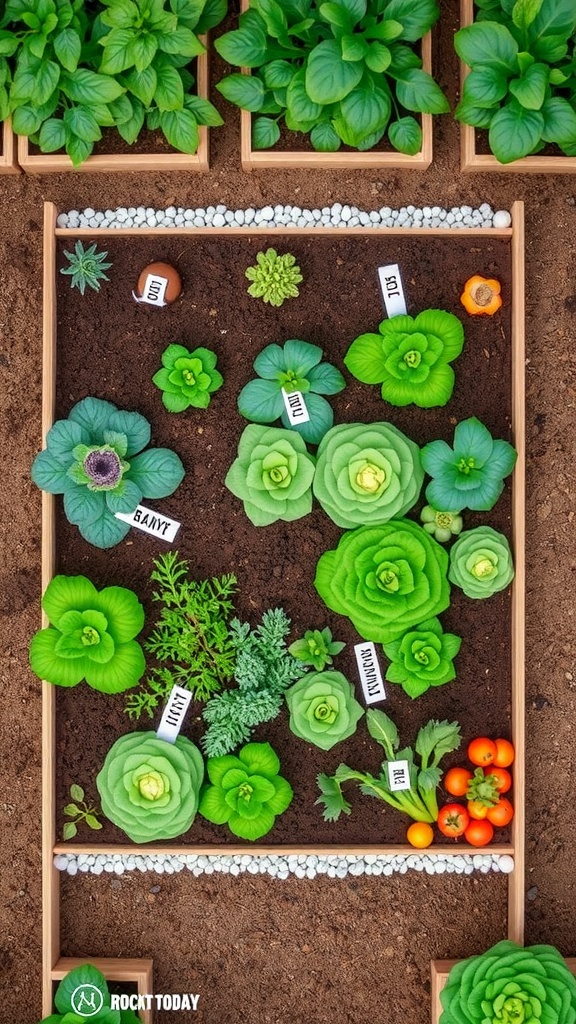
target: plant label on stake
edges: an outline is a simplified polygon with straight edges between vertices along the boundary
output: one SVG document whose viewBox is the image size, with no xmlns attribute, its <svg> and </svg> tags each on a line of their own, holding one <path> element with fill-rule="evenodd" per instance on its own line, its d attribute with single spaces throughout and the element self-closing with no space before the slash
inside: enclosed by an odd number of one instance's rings
<svg viewBox="0 0 576 1024">
<path fill-rule="evenodd" d="M 142 531 L 158 538 L 169 542 L 173 541 L 181 525 L 178 521 L 166 516 L 161 516 L 139 504 L 136 509 L 131 514 L 123 513 L 115 513 L 115 517 L 133 526 Z"/>
<path fill-rule="evenodd" d="M 356 644 L 354 648 L 358 670 L 366 704 L 370 705 L 386 699 L 386 695 L 374 643 L 370 642 Z"/>
<path fill-rule="evenodd" d="M 158 728 L 156 734 L 157 738 L 173 744 L 178 737 L 187 711 L 193 695 L 190 691 L 175 685 L 171 691 Z"/>
<path fill-rule="evenodd" d="M 377 268 L 388 319 L 398 315 L 406 315 L 407 308 L 402 283 L 400 271 L 398 264 L 392 264 Z"/>
<path fill-rule="evenodd" d="M 391 761 L 387 763 L 389 784 L 391 792 L 397 792 L 411 789 L 409 765 L 407 760 L 399 760 L 397 761 Z"/>
<path fill-rule="evenodd" d="M 288 393 L 282 388 L 281 392 L 289 421 L 292 426 L 296 426 L 302 423 L 309 422 L 310 418 L 305 402 L 303 394 L 299 391 L 295 391 Z"/>
</svg>

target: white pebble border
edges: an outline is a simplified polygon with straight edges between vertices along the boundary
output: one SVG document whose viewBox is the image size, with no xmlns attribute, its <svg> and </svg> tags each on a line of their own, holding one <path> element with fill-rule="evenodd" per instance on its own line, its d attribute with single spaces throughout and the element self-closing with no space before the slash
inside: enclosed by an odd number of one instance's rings
<svg viewBox="0 0 576 1024">
<path fill-rule="evenodd" d="M 437 206 L 425 206 L 421 208 L 410 205 L 396 209 L 386 206 L 368 212 L 347 204 L 335 203 L 330 206 L 310 209 L 289 205 L 268 205 L 258 209 L 253 208 L 233 210 L 222 204 L 195 209 L 171 206 L 162 210 L 147 207 L 119 207 L 114 210 L 96 211 L 89 207 L 82 211 L 74 210 L 58 215 L 57 224 L 59 228 L 115 228 L 194 227 L 235 228 L 250 225 L 265 229 L 280 227 L 316 228 L 326 226 L 345 228 L 356 227 L 383 227 L 460 229 L 465 227 L 502 228 L 509 227 L 511 223 L 510 212 L 503 210 L 495 212 L 487 202 L 475 209 L 469 205 L 457 206 L 447 209 Z"/>
<path fill-rule="evenodd" d="M 474 855 L 466 854 L 451 856 L 422 853 L 405 855 L 281 855 L 255 856 L 248 854 L 231 856 L 219 855 L 115 855 L 57 854 L 54 859 L 54 867 L 72 876 L 81 873 L 121 875 L 128 871 L 150 872 L 172 874 L 186 869 L 196 876 L 220 873 L 236 876 L 243 874 L 265 874 L 283 880 L 292 875 L 300 879 L 313 879 L 320 875 L 342 879 L 348 876 L 404 874 L 411 870 L 434 874 L 452 873 L 469 875 L 476 871 L 485 874 L 491 871 L 507 874 L 514 870 L 514 859 L 508 855 Z"/>
</svg>

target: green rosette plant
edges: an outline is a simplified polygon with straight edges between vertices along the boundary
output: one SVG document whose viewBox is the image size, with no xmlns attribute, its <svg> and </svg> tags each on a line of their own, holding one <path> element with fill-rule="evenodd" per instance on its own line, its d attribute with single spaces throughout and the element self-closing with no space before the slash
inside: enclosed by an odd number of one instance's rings
<svg viewBox="0 0 576 1024">
<path fill-rule="evenodd" d="M 509 442 L 500 439 L 494 440 L 488 429 L 475 416 L 456 424 L 452 449 L 444 440 L 436 440 L 424 446 L 421 451 L 421 460 L 424 469 L 432 478 L 426 489 L 426 499 L 435 509 L 451 509 L 458 511 L 467 508 L 479 511 L 488 511 L 493 507 L 504 489 L 504 478 L 512 472 L 517 458 L 517 452 Z"/>
<path fill-rule="evenodd" d="M 384 652 L 391 662 L 386 672 L 386 679 L 391 682 L 400 684 L 407 695 L 413 699 L 422 695 L 431 687 L 443 685 L 456 677 L 453 659 L 458 653 L 462 642 L 460 637 L 450 633 L 444 633 L 440 621 L 435 617 L 427 620 L 408 632 L 401 638 L 384 645 Z"/>
<path fill-rule="evenodd" d="M 514 576 L 513 558 L 509 544 L 505 536 L 488 526 L 481 526 L 462 533 L 450 551 L 449 579 L 463 590 L 466 596 L 475 599 L 487 598 L 504 589 L 510 584 Z"/>
<path fill-rule="evenodd" d="M 423 507 L 420 516 L 424 530 L 432 535 L 439 543 L 446 543 L 461 533 L 463 526 L 463 519 L 458 513 L 454 512 L 436 510 L 429 505 Z"/>
<path fill-rule="evenodd" d="M 69 260 L 69 265 L 60 269 L 60 274 L 71 277 L 70 284 L 71 288 L 77 287 L 83 296 L 87 287 L 97 292 L 101 289 L 101 280 L 110 281 L 105 271 L 113 266 L 112 262 L 106 262 L 107 251 L 97 252 L 97 243 L 94 243 L 86 250 L 81 240 L 77 240 L 72 253 L 65 251 L 64 256 Z"/>
<path fill-rule="evenodd" d="M 314 494 L 329 517 L 340 527 L 351 528 L 362 525 L 377 525 L 402 516 L 417 502 L 424 478 L 418 446 L 392 424 L 378 422 L 370 424 L 357 423 L 337 425 L 330 429 L 320 443 L 313 485 Z"/>
<path fill-rule="evenodd" d="M 206 767 L 210 784 L 203 787 L 200 803 L 199 813 L 210 822 L 219 825 L 227 824 L 232 834 L 249 841 L 255 841 L 268 833 L 274 825 L 276 816 L 284 812 L 293 800 L 292 786 L 279 774 L 280 762 L 270 743 L 261 743 L 249 743 L 240 750 L 238 756 L 226 755 L 207 759 Z"/>
<path fill-rule="evenodd" d="M 321 598 L 331 610 L 348 617 L 363 639 L 386 644 L 398 638 L 411 628 L 446 609 L 450 602 L 450 586 L 447 579 L 448 553 L 418 525 L 404 518 L 379 526 L 362 527 L 344 534 L 335 550 L 325 552 L 318 562 L 314 584 Z"/>
<path fill-rule="evenodd" d="M 298 297 L 299 293 L 297 285 L 303 281 L 303 277 L 293 255 L 289 253 L 279 255 L 275 249 L 271 247 L 264 252 L 258 252 L 256 265 L 248 268 L 245 272 L 246 278 L 252 282 L 247 291 L 253 297 L 262 298 L 264 302 L 276 307 L 281 307 L 286 299 L 292 297 Z"/>
<path fill-rule="evenodd" d="M 302 638 L 292 643 L 288 649 L 293 658 L 305 665 L 312 665 L 317 672 L 321 672 L 326 666 L 333 663 L 333 656 L 341 652 L 346 645 L 340 641 L 333 641 L 330 627 L 325 627 L 321 630 L 307 630 Z"/>
<path fill-rule="evenodd" d="M 31 472 L 32 479 L 37 486 L 48 493 L 64 495 L 64 512 L 69 522 L 78 526 L 83 539 L 100 548 L 109 548 L 119 543 L 129 531 L 131 525 L 116 518 L 116 513 L 133 513 L 143 497 L 161 498 L 172 494 L 184 478 L 184 468 L 178 456 L 167 448 L 153 448 L 143 451 L 150 439 L 150 424 L 140 413 L 119 410 L 113 403 L 89 396 L 75 405 L 66 420 L 57 420 L 46 436 L 46 447 L 34 460 Z"/>
<path fill-rule="evenodd" d="M 508 939 L 498 943 L 482 954 L 455 963 L 439 996 L 443 1009 L 439 1024 L 548 1024 L 573 1024 L 576 1020 L 576 980 L 557 949 L 549 945 L 536 945 L 523 948 Z"/>
<path fill-rule="evenodd" d="M 442 310 L 431 309 L 421 312 L 415 319 L 408 315 L 395 316 L 380 323 L 379 334 L 367 333 L 356 338 L 349 348 L 344 361 L 350 372 L 363 383 L 372 384 L 382 383 L 381 397 L 396 407 L 414 404 L 422 408 L 444 406 L 451 397 L 455 380 L 454 371 L 449 364 L 460 355 L 464 342 L 463 326 L 457 316 Z"/>
<path fill-rule="evenodd" d="M 93 964 L 85 963 L 74 968 L 65 975 L 55 991 L 54 1002 L 57 1012 L 42 1019 L 38 1024 L 81 1024 L 88 1020 L 93 1024 L 140 1024 L 140 1017 L 132 1010 L 112 1009 L 110 992 L 104 975 Z"/>
<path fill-rule="evenodd" d="M 252 364 L 259 378 L 248 382 L 238 396 L 238 409 L 243 417 L 257 423 L 270 423 L 280 419 L 284 427 L 297 431 L 307 443 L 318 444 L 333 424 L 333 410 L 323 395 L 337 394 L 345 388 L 345 379 L 338 369 L 330 364 L 322 361 L 322 349 L 315 345 L 296 339 L 290 339 L 282 347 L 273 343 L 265 347 Z M 283 391 L 287 394 L 297 391 L 303 394 L 310 421 L 299 425 L 292 425 L 288 419 L 282 395 Z"/>
<path fill-rule="evenodd" d="M 294 735 L 326 751 L 352 735 L 356 731 L 357 723 L 364 713 L 364 709 L 355 698 L 353 686 L 341 672 L 330 670 L 307 674 L 286 691 L 286 700 L 290 713 L 289 727 Z"/>
<path fill-rule="evenodd" d="M 135 593 L 124 587 L 110 586 L 98 591 L 87 577 L 58 575 L 49 584 L 42 599 L 42 607 L 50 622 L 50 626 L 37 632 L 31 640 L 29 655 L 31 668 L 38 677 L 59 686 L 72 687 L 85 679 L 90 687 L 104 693 L 118 693 L 135 686 L 145 672 L 145 658 L 140 644 L 134 639 L 144 626 L 144 610 Z"/>
<path fill-rule="evenodd" d="M 109 750 L 96 781 L 101 800 L 102 813 L 137 843 L 174 838 L 189 831 L 198 809 L 200 789 L 204 773 L 204 765 L 201 753 L 191 741 L 180 735 L 173 744 L 159 739 L 154 731 L 130 733 L 120 737 Z"/>
<path fill-rule="evenodd" d="M 179 344 L 171 344 L 164 351 L 161 358 L 162 368 L 156 372 L 152 378 L 153 383 L 162 391 L 162 403 L 168 411 L 174 413 L 182 412 L 190 407 L 206 409 L 210 403 L 211 395 L 223 385 L 223 378 L 220 372 L 216 369 L 217 357 L 214 352 L 203 347 L 199 347 L 191 351 Z"/>
<path fill-rule="evenodd" d="M 232 493 L 243 501 L 246 514 L 254 526 L 266 526 L 278 520 L 293 521 L 308 514 L 312 507 L 312 482 L 314 474 L 315 460 L 307 451 L 305 443 L 298 434 L 288 430 L 251 424 L 244 430 L 239 442 L 238 456 L 226 475 L 225 484 Z"/>
</svg>

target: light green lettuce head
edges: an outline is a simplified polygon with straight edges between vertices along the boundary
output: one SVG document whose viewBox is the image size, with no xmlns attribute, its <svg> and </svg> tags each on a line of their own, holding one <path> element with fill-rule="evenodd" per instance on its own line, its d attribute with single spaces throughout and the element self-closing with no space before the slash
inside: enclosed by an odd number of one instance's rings
<svg viewBox="0 0 576 1024">
<path fill-rule="evenodd" d="M 506 537 L 488 526 L 482 526 L 462 533 L 450 551 L 449 579 L 463 590 L 468 597 L 477 599 L 486 598 L 506 588 L 511 582 L 514 576 L 512 554 Z"/>
<path fill-rule="evenodd" d="M 312 510 L 312 483 L 314 472 L 315 460 L 307 451 L 305 443 L 297 432 L 252 424 L 245 428 L 240 439 L 237 458 L 231 466 L 225 479 L 225 484 L 232 493 L 243 501 L 246 514 L 254 526 L 266 526 L 278 520 L 291 521 L 302 517 Z"/>
<path fill-rule="evenodd" d="M 307 674 L 286 691 L 286 699 L 290 713 L 290 730 L 298 737 L 307 741 L 324 750 L 329 750 L 336 744 L 349 737 L 356 731 L 357 723 L 364 713 L 364 709 L 355 698 L 352 684 L 338 671 L 329 670 Z"/>
</svg>

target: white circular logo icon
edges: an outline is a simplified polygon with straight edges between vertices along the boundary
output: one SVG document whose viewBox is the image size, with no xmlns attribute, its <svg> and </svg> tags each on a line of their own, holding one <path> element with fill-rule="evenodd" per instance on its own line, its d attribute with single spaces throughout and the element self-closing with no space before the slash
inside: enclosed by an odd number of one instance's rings
<svg viewBox="0 0 576 1024">
<path fill-rule="evenodd" d="M 104 996 L 100 989 L 96 986 L 90 983 L 86 983 L 78 986 L 73 992 L 71 996 L 71 1005 L 74 1012 L 80 1016 L 88 1018 L 92 1017 L 99 1013 L 103 1006 L 104 1002 Z"/>
</svg>

